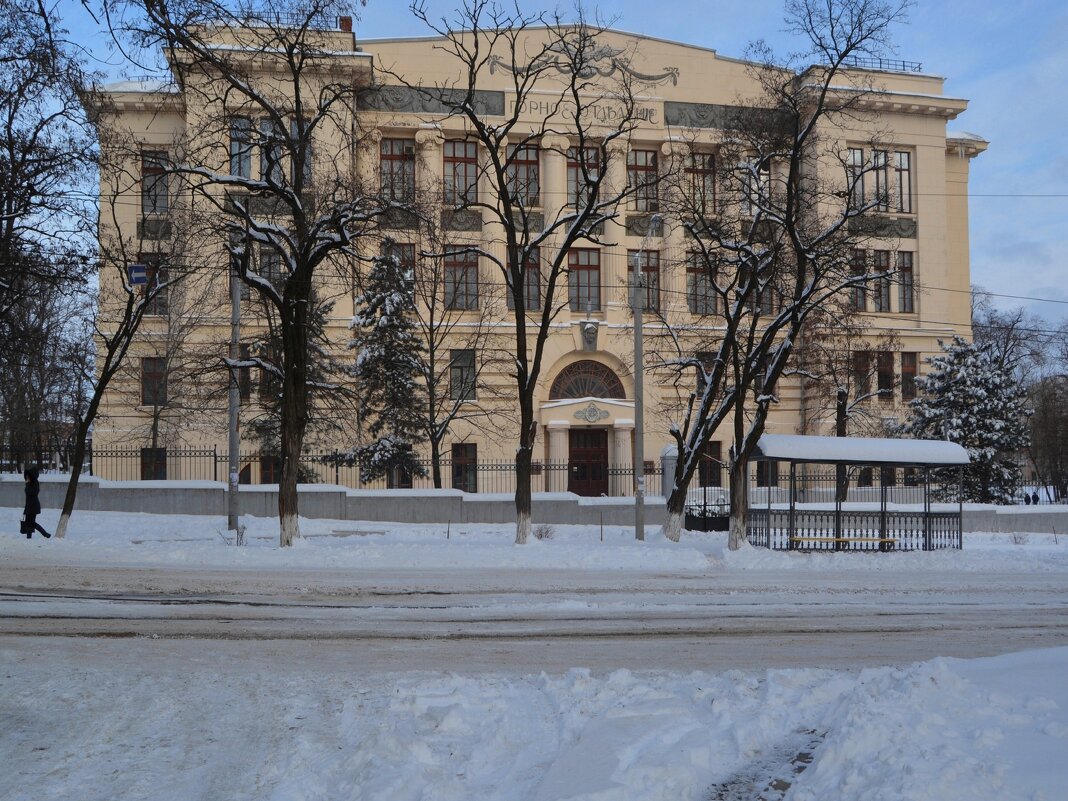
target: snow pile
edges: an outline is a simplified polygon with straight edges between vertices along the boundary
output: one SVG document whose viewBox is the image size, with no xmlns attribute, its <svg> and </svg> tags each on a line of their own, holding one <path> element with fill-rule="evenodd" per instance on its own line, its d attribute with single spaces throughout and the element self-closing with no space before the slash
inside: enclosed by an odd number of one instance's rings
<svg viewBox="0 0 1068 801">
<path fill-rule="evenodd" d="M 1007 534 L 965 533 L 963 551 L 835 553 L 776 552 L 748 546 L 737 552 L 728 551 L 725 533 L 686 532 L 680 545 L 668 541 L 648 526 L 645 542 L 636 541 L 631 526 L 551 526 L 551 539 L 533 539 L 525 546 L 514 546 L 514 528 L 493 524 L 405 524 L 315 519 L 301 519 L 302 538 L 293 548 L 279 549 L 277 521 L 266 518 L 242 517 L 249 546 L 233 547 L 223 519 L 196 515 L 155 515 L 109 512 L 76 512 L 65 540 L 26 540 L 17 534 L 20 510 L 0 507 L 0 558 L 16 564 L 23 560 L 61 564 L 220 568 L 497 569 L 664 571 L 780 570 L 795 571 L 855 570 L 859 571 L 1068 572 L 1068 536 L 1035 533 Z M 53 531 L 59 514 L 46 509 L 40 521 Z"/>
<path fill-rule="evenodd" d="M 774 782 L 789 783 L 788 801 L 864 800 L 869 801 L 1053 801 L 1064 797 L 1068 743 L 1068 648 L 968 661 L 941 659 L 900 669 L 882 668 L 855 674 L 823 670 L 671 674 L 618 671 L 599 677 L 579 668 L 557 676 L 504 677 L 438 674 L 353 675 L 339 659 L 275 658 L 270 666 L 239 649 L 219 654 L 190 643 L 33 641 L 33 646 L 0 649 L 3 674 L 0 797 L 14 801 L 60 798 L 177 801 L 206 798 L 306 801 L 344 798 L 365 801 L 704 801 L 710 798 L 754 798 Z"/>
</svg>

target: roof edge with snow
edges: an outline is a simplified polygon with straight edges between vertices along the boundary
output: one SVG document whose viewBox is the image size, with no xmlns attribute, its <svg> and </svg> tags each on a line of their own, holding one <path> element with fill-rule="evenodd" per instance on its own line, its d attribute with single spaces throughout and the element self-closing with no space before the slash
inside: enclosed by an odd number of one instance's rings
<svg viewBox="0 0 1068 801">
<path fill-rule="evenodd" d="M 884 466 L 921 466 L 942 467 L 968 464 L 971 460 L 966 450 L 960 444 L 939 440 L 901 439 L 763 434 L 758 442 L 753 459 L 816 463 Z"/>
</svg>

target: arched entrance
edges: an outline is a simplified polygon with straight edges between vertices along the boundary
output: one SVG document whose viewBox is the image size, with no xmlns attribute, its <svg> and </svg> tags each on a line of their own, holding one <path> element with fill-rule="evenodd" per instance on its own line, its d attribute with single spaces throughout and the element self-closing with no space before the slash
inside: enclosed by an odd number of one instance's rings
<svg viewBox="0 0 1068 801">
<path fill-rule="evenodd" d="M 550 400 L 591 398 L 624 399 L 625 393 L 620 379 L 608 366 L 592 360 L 580 360 L 564 368 L 552 384 L 549 395 Z"/>
<path fill-rule="evenodd" d="M 626 396 L 623 385 L 616 373 L 605 364 L 587 359 L 574 362 L 563 369 L 553 382 L 549 394 L 549 404 L 560 417 L 550 423 L 550 439 L 557 438 L 556 449 L 550 444 L 550 459 L 560 458 L 563 442 L 558 441 L 566 433 L 567 491 L 584 496 L 596 496 L 613 494 L 609 455 L 620 436 L 630 437 L 629 430 L 615 430 L 615 416 Z M 632 412 L 627 409 L 627 423 Z"/>
</svg>

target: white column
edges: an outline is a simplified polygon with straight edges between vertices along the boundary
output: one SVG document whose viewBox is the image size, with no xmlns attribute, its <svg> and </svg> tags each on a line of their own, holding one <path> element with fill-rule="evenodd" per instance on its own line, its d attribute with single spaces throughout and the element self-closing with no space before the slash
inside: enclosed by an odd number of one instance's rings
<svg viewBox="0 0 1068 801">
<path fill-rule="evenodd" d="M 630 419 L 618 419 L 613 426 L 613 451 L 612 466 L 620 468 L 630 468 L 632 464 L 632 432 L 634 428 L 634 421 Z M 629 472 L 625 475 L 616 476 L 615 485 L 610 490 L 612 495 L 619 496 L 629 496 L 633 494 L 633 477 Z"/>
<path fill-rule="evenodd" d="M 567 198 L 566 163 L 566 155 L 569 142 L 564 136 L 550 135 L 542 138 L 541 143 L 542 162 L 541 179 L 541 202 L 547 226 L 551 223 L 566 205 Z"/>
<path fill-rule="evenodd" d="M 569 434 L 570 424 L 567 420 L 552 420 L 546 426 L 549 437 L 549 461 L 551 465 L 546 486 L 548 491 L 562 492 L 567 490 L 568 480 Z"/>
</svg>

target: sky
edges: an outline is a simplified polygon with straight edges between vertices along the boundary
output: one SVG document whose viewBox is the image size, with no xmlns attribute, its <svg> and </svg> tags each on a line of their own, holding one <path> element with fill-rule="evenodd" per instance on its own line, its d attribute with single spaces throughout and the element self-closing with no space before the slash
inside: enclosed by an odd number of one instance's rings
<svg viewBox="0 0 1068 801">
<path fill-rule="evenodd" d="M 969 109 L 949 124 L 949 130 L 975 132 L 990 142 L 989 150 L 972 161 L 970 215 L 972 283 L 998 295 L 997 305 L 1008 308 L 1022 306 L 1053 323 L 1068 318 L 1068 271 L 1061 245 L 1068 213 L 1068 148 L 1064 145 L 1068 124 L 1068 47 L 1068 4 L 1060 0 L 918 0 L 903 23 L 893 33 L 898 58 L 922 63 L 924 72 L 946 77 L 945 94 L 969 100 Z M 802 45 L 784 32 L 782 0 L 609 0 L 586 7 L 599 8 L 615 28 L 714 49 L 723 56 L 742 57 L 749 42 L 765 38 L 778 53 L 789 53 Z M 370 0 L 355 10 L 358 39 L 426 35 L 429 31 L 408 12 L 409 0 Z M 77 0 L 59 0 L 74 39 L 108 63 L 95 65 L 117 76 L 122 70 L 119 57 L 108 50 L 105 37 Z M 432 18 L 450 14 L 458 0 L 426 0 Z M 521 0 L 523 10 L 555 9 L 556 4 L 532 0 Z"/>
</svg>

